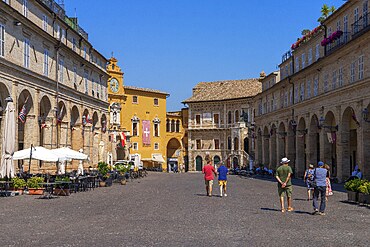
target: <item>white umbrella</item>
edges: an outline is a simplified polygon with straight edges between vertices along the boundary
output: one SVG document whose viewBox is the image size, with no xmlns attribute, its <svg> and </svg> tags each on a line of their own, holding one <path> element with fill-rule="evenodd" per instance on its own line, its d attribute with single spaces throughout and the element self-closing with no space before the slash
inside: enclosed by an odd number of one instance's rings
<svg viewBox="0 0 370 247">
<path fill-rule="evenodd" d="M 32 147 L 32 154 L 31 152 L 31 148 L 26 149 L 15 152 L 13 158 L 15 160 L 29 159 L 33 159 L 45 161 L 50 162 L 55 162 L 59 160 L 59 159 L 63 159 L 64 157 L 56 155 L 53 151 L 50 150 L 40 146 L 36 146 L 38 147 Z"/>
<path fill-rule="evenodd" d="M 2 153 L 0 167 L 0 177 L 4 177 L 6 176 L 9 178 L 14 177 L 14 169 L 13 158 L 15 143 L 15 110 L 13 102 L 9 100 L 6 107 L 5 114 L 5 123 L 3 136 L 2 143 L 3 141 L 2 149 Z"/>
<path fill-rule="evenodd" d="M 61 148 L 50 150 L 54 153 L 59 156 L 66 157 L 66 159 L 84 160 L 86 160 L 88 159 L 88 155 L 84 154 L 84 153 L 73 150 L 67 147 L 63 147 Z"/>
</svg>

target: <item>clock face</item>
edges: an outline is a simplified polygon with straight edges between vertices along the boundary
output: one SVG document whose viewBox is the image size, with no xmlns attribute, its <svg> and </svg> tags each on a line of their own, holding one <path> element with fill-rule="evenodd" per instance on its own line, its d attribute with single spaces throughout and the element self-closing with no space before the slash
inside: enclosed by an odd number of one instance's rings
<svg viewBox="0 0 370 247">
<path fill-rule="evenodd" d="M 113 78 L 110 80 L 110 85 L 111 91 L 116 93 L 117 92 L 118 92 L 119 83 L 117 79 Z"/>
</svg>

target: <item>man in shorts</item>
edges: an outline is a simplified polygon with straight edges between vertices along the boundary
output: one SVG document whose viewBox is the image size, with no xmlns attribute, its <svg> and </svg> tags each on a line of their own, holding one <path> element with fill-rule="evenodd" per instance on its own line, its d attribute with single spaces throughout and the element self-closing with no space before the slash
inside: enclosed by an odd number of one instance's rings
<svg viewBox="0 0 370 247">
<path fill-rule="evenodd" d="M 281 212 L 285 212 L 284 201 L 284 196 L 286 193 L 288 206 L 287 209 L 288 212 L 293 211 L 292 202 L 292 187 L 291 178 L 292 172 L 293 174 L 291 167 L 287 164 L 289 164 L 290 160 L 285 157 L 281 160 L 280 164 L 281 164 L 276 171 L 276 178 L 278 182 L 278 192 L 280 199 L 281 208 Z"/>
<path fill-rule="evenodd" d="M 223 163 L 222 162 L 220 166 L 217 170 L 218 176 L 218 183 L 220 187 L 220 195 L 222 198 L 224 194 L 225 198 L 227 196 L 226 192 L 227 180 L 228 168 L 225 167 Z"/>
<path fill-rule="evenodd" d="M 203 167 L 202 172 L 204 175 L 205 182 L 207 194 L 207 196 L 211 197 L 212 195 L 212 189 L 214 176 L 213 175 L 214 173 L 217 177 L 217 173 L 214 168 L 212 164 L 211 159 L 209 155 L 206 155 L 205 159 L 206 161 L 206 165 Z"/>
</svg>

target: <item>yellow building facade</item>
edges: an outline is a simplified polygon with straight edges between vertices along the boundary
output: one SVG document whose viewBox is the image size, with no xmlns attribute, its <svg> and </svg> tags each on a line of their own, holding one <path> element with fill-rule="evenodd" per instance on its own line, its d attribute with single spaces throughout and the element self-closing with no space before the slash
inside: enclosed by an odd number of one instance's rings
<svg viewBox="0 0 370 247">
<path fill-rule="evenodd" d="M 162 167 L 163 171 L 167 170 L 166 161 L 166 99 L 170 94 L 157 90 L 124 85 L 123 73 L 118 65 L 116 58 L 110 58 L 107 68 L 107 71 L 110 76 L 108 83 L 108 95 L 110 110 L 110 123 L 109 127 L 110 139 L 110 156 L 112 161 L 128 159 L 128 154 L 138 154 L 140 155 L 145 167 Z M 122 138 L 127 138 L 123 146 L 121 140 Z"/>
</svg>

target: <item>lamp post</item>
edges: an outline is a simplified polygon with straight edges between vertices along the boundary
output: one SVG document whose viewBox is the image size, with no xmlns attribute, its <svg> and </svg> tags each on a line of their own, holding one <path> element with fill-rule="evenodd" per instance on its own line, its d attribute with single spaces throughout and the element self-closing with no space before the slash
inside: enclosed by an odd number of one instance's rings
<svg viewBox="0 0 370 247">
<path fill-rule="evenodd" d="M 364 108 L 362 112 L 362 116 L 364 121 L 368 123 L 370 122 L 369 118 L 368 120 L 369 115 L 369 111 L 368 108 Z"/>
</svg>

